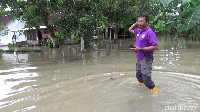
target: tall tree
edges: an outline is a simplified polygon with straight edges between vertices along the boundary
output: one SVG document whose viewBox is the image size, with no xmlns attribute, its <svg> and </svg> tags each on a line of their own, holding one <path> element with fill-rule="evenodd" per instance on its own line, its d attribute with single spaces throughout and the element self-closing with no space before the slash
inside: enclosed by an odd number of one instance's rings
<svg viewBox="0 0 200 112">
<path fill-rule="evenodd" d="M 138 15 L 136 9 L 138 8 L 136 4 L 136 1 L 130 0 L 103 0 L 99 3 L 97 8 L 99 14 L 100 13 L 105 17 L 107 18 L 107 23 L 109 23 L 105 25 L 108 27 L 110 27 L 114 24 L 115 29 L 114 34 L 115 40 L 119 39 L 118 38 L 118 35 L 119 27 L 124 28 L 127 30 L 130 25 L 132 25 L 135 20 L 136 16 L 134 15 Z"/>
</svg>

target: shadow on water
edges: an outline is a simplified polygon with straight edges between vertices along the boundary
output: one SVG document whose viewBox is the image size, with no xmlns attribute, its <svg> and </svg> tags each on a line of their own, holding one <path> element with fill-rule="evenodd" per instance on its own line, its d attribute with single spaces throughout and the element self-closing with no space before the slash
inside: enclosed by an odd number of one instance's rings
<svg viewBox="0 0 200 112">
<path fill-rule="evenodd" d="M 119 44 L 112 44 L 105 40 L 104 42 L 94 43 L 91 50 L 81 53 L 79 44 L 73 45 L 68 45 L 55 49 L 50 49 L 47 47 L 39 47 L 44 51 L 39 53 L 11 54 L 6 54 L 4 53 L 0 55 L 0 85 L 1 89 L 0 96 L 0 112 L 9 111 L 32 111 L 36 112 L 40 111 L 57 112 L 134 112 L 171 112 L 173 111 L 196 112 L 200 111 L 199 107 L 200 103 L 200 71 L 199 67 L 200 55 L 200 42 L 185 41 L 182 39 L 175 41 L 171 38 L 166 38 L 159 37 L 159 50 L 155 52 L 155 59 L 153 63 L 152 79 L 153 79 L 160 93 L 155 94 L 150 91 L 144 86 L 139 86 L 135 74 L 135 64 L 136 62 L 135 55 L 132 51 L 128 49 L 128 46 L 135 43 L 134 40 L 128 39 L 119 40 Z M 121 76 L 120 73 L 126 73 L 126 76 Z"/>
</svg>

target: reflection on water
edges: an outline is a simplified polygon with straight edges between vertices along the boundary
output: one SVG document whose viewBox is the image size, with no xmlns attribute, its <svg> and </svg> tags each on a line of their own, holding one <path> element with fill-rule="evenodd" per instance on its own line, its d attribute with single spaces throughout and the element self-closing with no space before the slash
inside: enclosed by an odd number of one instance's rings
<svg viewBox="0 0 200 112">
<path fill-rule="evenodd" d="M 1 90 L 0 95 L 0 111 L 13 111 L 18 112 L 30 110 L 36 112 L 40 111 L 79 112 L 133 112 L 137 111 L 150 112 L 172 112 L 167 108 L 170 106 L 195 106 L 194 110 L 184 110 L 187 112 L 195 112 L 200 111 L 200 85 L 200 72 L 199 68 L 200 54 L 200 42 L 187 42 L 181 39 L 177 41 L 175 41 L 170 38 L 159 38 L 159 50 L 155 52 L 155 59 L 153 65 L 152 77 L 156 85 L 160 92 L 159 94 L 153 94 L 144 86 L 139 86 L 136 78 L 135 77 L 135 54 L 127 48 L 130 44 L 134 44 L 134 40 L 129 39 L 119 40 L 119 44 L 112 44 L 107 41 L 94 44 L 93 49 L 81 53 L 79 44 L 63 46 L 59 48 L 51 49 L 47 47 L 38 47 L 43 50 L 43 52 L 37 53 L 28 53 L 22 54 L 18 53 L 8 54 L 0 54 L 0 86 Z M 120 76 L 119 73 L 126 73 L 126 76 Z"/>
</svg>

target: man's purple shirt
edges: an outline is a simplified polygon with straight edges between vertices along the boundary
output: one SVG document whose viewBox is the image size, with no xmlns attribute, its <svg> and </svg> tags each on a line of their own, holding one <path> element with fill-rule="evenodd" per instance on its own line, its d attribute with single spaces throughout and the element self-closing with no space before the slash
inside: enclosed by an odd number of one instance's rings
<svg viewBox="0 0 200 112">
<path fill-rule="evenodd" d="M 148 27 L 142 31 L 140 30 L 142 29 L 135 29 L 134 32 L 136 35 L 136 46 L 141 48 L 146 47 L 158 45 L 158 43 L 155 32 L 149 27 Z M 141 52 L 137 52 L 136 55 L 137 60 L 140 60 L 145 57 L 146 53 L 145 51 Z M 153 54 L 154 52 L 154 51 L 150 52 L 149 51 L 149 55 L 153 60 L 154 58 Z"/>
</svg>

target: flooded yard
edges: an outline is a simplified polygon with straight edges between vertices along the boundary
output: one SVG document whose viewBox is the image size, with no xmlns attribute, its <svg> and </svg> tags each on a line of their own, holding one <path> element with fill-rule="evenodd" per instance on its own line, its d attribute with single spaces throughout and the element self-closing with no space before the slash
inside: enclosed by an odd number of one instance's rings
<svg viewBox="0 0 200 112">
<path fill-rule="evenodd" d="M 14 53 L 6 54 L 7 53 L 0 54 L 0 86 L 1 90 L 0 95 L 0 112 L 21 112 L 25 111 L 36 112 L 174 112 L 200 112 L 200 43 L 189 41 L 187 42 L 182 39 L 175 41 L 170 38 L 165 39 L 161 37 L 159 39 L 159 50 L 154 52 L 155 59 L 153 63 L 152 78 L 158 89 L 159 93 L 157 94 L 153 93 L 144 86 L 139 86 L 135 75 L 136 73 L 135 63 L 136 63 L 135 53 L 128 49 L 129 45 L 135 43 L 135 41 L 130 39 L 123 39 L 119 40 L 118 44 L 112 44 L 107 41 L 102 42 L 101 45 L 95 46 L 89 51 L 81 52 L 80 44 L 70 45 L 66 45 L 59 48 L 51 49 L 47 47 L 38 47 L 43 50 L 43 52 L 37 53 L 31 53 L 19 54 Z M 121 76 L 120 73 L 126 73 L 126 76 Z"/>
</svg>

